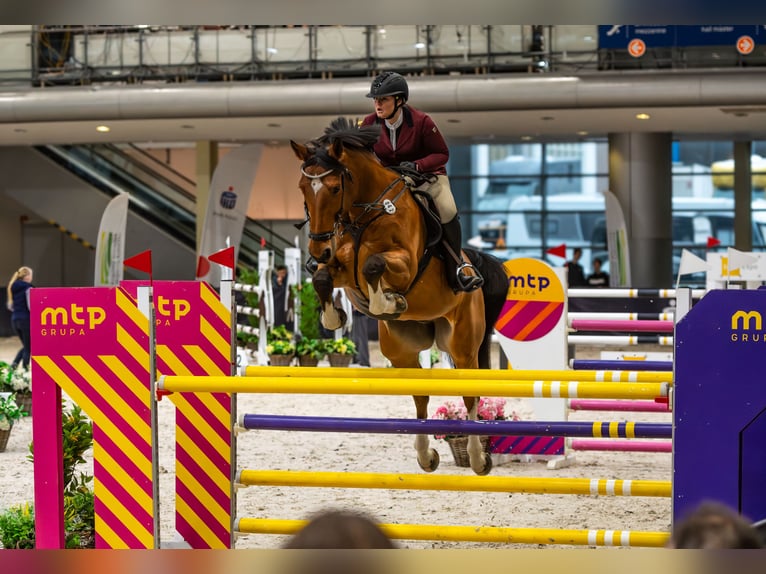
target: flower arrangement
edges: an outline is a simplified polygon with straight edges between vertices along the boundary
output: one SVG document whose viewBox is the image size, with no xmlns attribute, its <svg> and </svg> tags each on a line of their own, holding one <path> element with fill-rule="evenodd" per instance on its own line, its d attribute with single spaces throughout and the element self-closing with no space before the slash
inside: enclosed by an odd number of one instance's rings
<svg viewBox="0 0 766 574">
<path fill-rule="evenodd" d="M 24 415 L 24 411 L 17 405 L 13 394 L 9 393 L 4 393 L 5 396 L 0 396 L 0 430 L 10 430 L 14 422 L 19 419 Z"/>
<path fill-rule="evenodd" d="M 31 371 L 20 366 L 14 369 L 8 364 L 2 363 L 0 366 L 0 390 L 20 394 L 31 394 Z"/>
<path fill-rule="evenodd" d="M 505 398 L 481 397 L 477 409 L 477 420 L 520 420 L 518 415 L 514 410 L 507 416 L 505 410 L 506 402 Z M 439 406 L 430 418 L 441 420 L 468 420 L 468 413 L 463 401 L 447 401 Z M 456 438 L 453 435 L 433 435 L 438 439 L 445 439 Z"/>
<path fill-rule="evenodd" d="M 319 339 L 303 337 L 296 343 L 295 348 L 296 354 L 299 356 L 309 356 L 318 360 L 323 358 L 326 353 L 324 340 Z"/>
<path fill-rule="evenodd" d="M 293 334 L 283 325 L 271 328 L 267 333 L 267 338 L 266 353 L 269 355 L 293 355 L 296 349 L 293 340 Z"/>
<path fill-rule="evenodd" d="M 270 343 L 267 343 L 266 348 L 266 353 L 269 355 L 293 355 L 295 352 L 295 345 L 291 341 L 287 340 L 276 340 Z"/>
<path fill-rule="evenodd" d="M 354 355 L 357 350 L 355 344 L 352 340 L 345 337 L 339 337 L 341 338 L 328 340 L 326 344 L 326 353 L 335 353 L 347 355 Z"/>
</svg>

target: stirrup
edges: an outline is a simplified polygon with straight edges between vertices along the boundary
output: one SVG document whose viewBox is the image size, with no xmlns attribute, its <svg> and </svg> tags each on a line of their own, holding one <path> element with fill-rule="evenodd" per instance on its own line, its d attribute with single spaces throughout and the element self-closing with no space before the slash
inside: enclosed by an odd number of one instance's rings
<svg viewBox="0 0 766 574">
<path fill-rule="evenodd" d="M 484 279 L 472 264 L 463 261 L 456 269 L 456 277 L 460 290 L 467 292 L 473 291 L 481 287 L 484 283 Z M 471 269 L 476 275 L 466 275 L 461 272 L 466 269 Z"/>
</svg>

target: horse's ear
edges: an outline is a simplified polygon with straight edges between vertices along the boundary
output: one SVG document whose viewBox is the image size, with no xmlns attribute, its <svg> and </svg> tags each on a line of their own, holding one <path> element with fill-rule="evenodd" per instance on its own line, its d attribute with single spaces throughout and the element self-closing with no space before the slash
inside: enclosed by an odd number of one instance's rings
<svg viewBox="0 0 766 574">
<path fill-rule="evenodd" d="M 295 154 L 300 160 L 305 161 L 309 158 L 310 153 L 307 147 L 303 144 L 299 144 L 292 140 L 290 140 L 290 144 Z"/>
<path fill-rule="evenodd" d="M 340 140 L 336 139 L 332 143 L 330 150 L 330 155 L 336 159 L 340 160 L 341 157 L 344 151 L 343 143 Z"/>
</svg>

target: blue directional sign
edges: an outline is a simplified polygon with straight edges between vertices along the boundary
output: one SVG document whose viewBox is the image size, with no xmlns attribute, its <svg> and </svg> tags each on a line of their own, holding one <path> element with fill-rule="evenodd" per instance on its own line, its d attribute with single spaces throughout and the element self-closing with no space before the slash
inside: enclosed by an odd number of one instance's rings
<svg viewBox="0 0 766 574">
<path fill-rule="evenodd" d="M 643 40 L 647 48 L 691 47 L 712 46 L 730 46 L 735 47 L 738 40 L 743 36 L 750 36 L 755 43 L 760 43 L 766 40 L 766 27 L 762 25 L 685 25 L 681 26 L 667 25 L 599 25 L 599 49 L 627 49 L 631 40 L 636 39 Z"/>
</svg>

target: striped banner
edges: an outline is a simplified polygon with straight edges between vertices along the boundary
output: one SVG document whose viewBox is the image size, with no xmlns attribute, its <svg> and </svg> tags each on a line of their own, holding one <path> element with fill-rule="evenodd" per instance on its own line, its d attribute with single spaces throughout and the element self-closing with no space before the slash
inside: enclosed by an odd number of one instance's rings
<svg viewBox="0 0 766 574">
<path fill-rule="evenodd" d="M 35 343 L 34 372 L 36 382 L 57 384 L 93 420 L 94 458 L 94 498 L 96 547 L 104 549 L 150 549 L 155 547 L 158 536 L 152 463 L 151 395 L 150 390 L 148 320 L 137 308 L 133 299 L 120 288 L 71 288 L 67 289 L 35 289 L 32 326 Z"/>
</svg>

